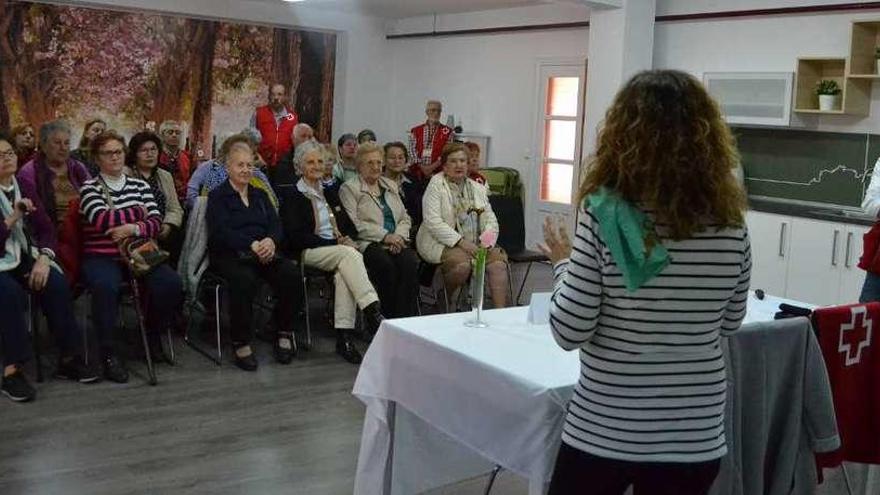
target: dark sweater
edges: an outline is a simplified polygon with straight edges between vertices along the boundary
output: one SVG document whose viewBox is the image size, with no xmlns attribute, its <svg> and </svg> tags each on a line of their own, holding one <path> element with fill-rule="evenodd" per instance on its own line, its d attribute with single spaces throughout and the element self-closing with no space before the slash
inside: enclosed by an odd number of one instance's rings
<svg viewBox="0 0 880 495">
<path fill-rule="evenodd" d="M 295 187 L 285 188 L 283 193 L 280 193 L 281 210 L 280 215 L 285 235 L 286 242 L 284 246 L 285 253 L 293 259 L 299 259 L 302 250 L 339 244 L 335 239 L 324 239 L 316 234 L 316 219 L 312 201 Z M 339 187 L 324 189 L 324 196 L 333 212 L 337 226 L 343 235 L 356 239 L 357 230 L 342 206 L 339 197 Z"/>
<path fill-rule="evenodd" d="M 245 206 L 240 197 L 238 192 L 234 190 L 228 179 L 209 193 L 206 214 L 208 233 L 208 243 L 210 255 L 214 257 L 238 257 L 240 253 L 251 253 L 250 244 L 268 237 L 272 238 L 278 248 L 282 247 L 282 230 L 279 218 L 267 194 L 262 190 L 252 186 L 248 187 L 249 206 Z"/>
</svg>

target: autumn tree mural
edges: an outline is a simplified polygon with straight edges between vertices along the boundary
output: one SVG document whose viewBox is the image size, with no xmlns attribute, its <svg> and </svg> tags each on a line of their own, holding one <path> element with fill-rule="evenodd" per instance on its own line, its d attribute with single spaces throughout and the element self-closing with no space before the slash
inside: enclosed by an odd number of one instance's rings
<svg viewBox="0 0 880 495">
<path fill-rule="evenodd" d="M 6 0 L 0 0 L 0 129 L 25 121 L 37 125 L 54 118 L 67 118 L 76 129 L 93 116 L 104 118 L 111 126 L 129 135 L 150 124 L 173 118 L 188 123 L 190 147 L 210 155 L 215 137 L 221 139 L 248 126 L 254 108 L 265 103 L 268 87 L 274 80 L 285 84 L 300 120 L 315 126 L 317 138 L 327 143 L 331 137 L 336 34 L 169 16 L 61 6 Z"/>
</svg>

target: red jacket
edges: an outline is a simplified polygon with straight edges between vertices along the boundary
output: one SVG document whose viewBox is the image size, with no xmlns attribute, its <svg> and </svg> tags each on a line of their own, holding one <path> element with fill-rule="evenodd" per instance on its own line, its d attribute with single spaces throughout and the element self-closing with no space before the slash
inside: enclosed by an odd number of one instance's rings
<svg viewBox="0 0 880 495">
<path fill-rule="evenodd" d="M 270 167 L 274 167 L 280 159 L 284 155 L 293 148 L 292 133 L 294 127 L 298 122 L 298 115 L 291 109 L 287 107 L 288 116 L 281 120 L 280 124 L 276 124 L 275 116 L 271 108 L 267 105 L 256 109 L 256 126 L 262 137 L 257 151 Z"/>
<path fill-rule="evenodd" d="M 827 467 L 839 465 L 842 460 L 874 464 L 880 463 L 880 340 L 880 334 L 880 303 L 867 303 L 818 309 L 814 311 L 813 317 L 831 385 L 835 412 L 841 439 L 841 448 L 836 452 L 818 456 L 820 466 Z"/>
<path fill-rule="evenodd" d="M 412 164 L 409 171 L 419 179 L 428 179 L 428 177 L 424 177 L 418 165 L 427 162 L 422 157 L 425 147 L 425 129 L 428 124 L 422 124 L 414 127 L 410 130 L 414 143 L 413 155 L 411 158 Z M 440 159 L 443 148 L 454 134 L 453 129 L 445 125 L 437 123 L 438 127 L 433 136 L 432 142 L 430 162 L 426 163 L 433 163 Z M 443 169 L 439 167 L 432 173 L 437 174 Z"/>
<path fill-rule="evenodd" d="M 176 158 L 173 158 L 170 154 L 163 150 L 160 154 L 158 160 L 159 166 L 172 174 L 179 201 L 183 201 L 186 196 L 186 190 L 192 170 L 192 158 L 186 150 L 180 150 Z"/>
</svg>

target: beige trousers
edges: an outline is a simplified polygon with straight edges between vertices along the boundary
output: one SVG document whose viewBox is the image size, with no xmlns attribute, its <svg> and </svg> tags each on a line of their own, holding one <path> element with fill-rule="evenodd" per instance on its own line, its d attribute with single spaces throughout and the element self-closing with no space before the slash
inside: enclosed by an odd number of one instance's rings
<svg viewBox="0 0 880 495">
<path fill-rule="evenodd" d="M 368 277 L 364 264 L 362 254 L 357 250 L 348 246 L 336 245 L 303 250 L 303 263 L 307 266 L 330 272 L 335 272 L 334 278 L 335 290 L 334 313 L 334 327 L 341 329 L 355 329 L 356 312 L 358 307 L 362 309 L 378 300 L 377 294 Z"/>
</svg>

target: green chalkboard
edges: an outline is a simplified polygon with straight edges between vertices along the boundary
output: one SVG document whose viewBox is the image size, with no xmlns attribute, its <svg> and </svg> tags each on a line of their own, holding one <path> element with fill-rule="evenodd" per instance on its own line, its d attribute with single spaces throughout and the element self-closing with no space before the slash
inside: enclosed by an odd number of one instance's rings
<svg viewBox="0 0 880 495">
<path fill-rule="evenodd" d="M 734 128 L 741 157 L 748 194 L 783 199 L 802 200 L 844 206 L 859 206 L 874 162 L 880 154 L 880 136 L 874 135 L 774 129 Z"/>
</svg>

